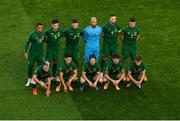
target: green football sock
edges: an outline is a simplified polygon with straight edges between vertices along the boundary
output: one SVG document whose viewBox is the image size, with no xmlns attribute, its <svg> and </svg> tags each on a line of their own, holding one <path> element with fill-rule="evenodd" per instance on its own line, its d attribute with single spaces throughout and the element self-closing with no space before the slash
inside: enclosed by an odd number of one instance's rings
<svg viewBox="0 0 180 121">
<path fill-rule="evenodd" d="M 36 85 L 31 83 L 31 86 L 34 90 L 36 87 Z"/>
<path fill-rule="evenodd" d="M 54 64 L 52 64 L 52 70 L 54 78 L 55 77 L 57 69 L 57 64 L 52 63 Z"/>
<path fill-rule="evenodd" d="M 28 67 L 28 78 L 32 78 L 33 72 L 33 67 L 34 66 L 30 65 Z"/>
</svg>

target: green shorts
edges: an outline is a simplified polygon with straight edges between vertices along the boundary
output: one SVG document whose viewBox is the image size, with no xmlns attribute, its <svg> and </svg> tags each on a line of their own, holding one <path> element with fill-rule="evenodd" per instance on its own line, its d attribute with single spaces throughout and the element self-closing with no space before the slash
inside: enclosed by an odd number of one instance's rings
<svg viewBox="0 0 180 121">
<path fill-rule="evenodd" d="M 139 80 L 141 77 L 142 73 L 137 73 L 139 74 L 132 74 L 132 77 L 137 80 Z"/>
<path fill-rule="evenodd" d="M 63 73 L 63 78 L 65 82 L 67 82 L 73 74 L 70 74 L 66 75 L 68 74 L 64 75 Z"/>
<path fill-rule="evenodd" d="M 37 54 L 29 53 L 28 58 L 28 64 L 32 66 L 35 64 L 36 61 L 38 65 L 39 65 L 43 64 L 44 58 L 43 54 Z"/>
<path fill-rule="evenodd" d="M 117 54 L 117 44 L 116 43 L 111 45 L 110 45 L 107 43 L 103 43 L 102 56 L 104 57 L 108 57 L 110 55 Z"/>
<path fill-rule="evenodd" d="M 64 56 L 67 55 L 72 55 L 73 62 L 74 61 L 78 61 L 79 55 L 79 48 L 77 47 L 71 48 L 73 47 L 66 47 L 64 52 Z"/>
<path fill-rule="evenodd" d="M 86 76 L 89 80 L 94 82 L 95 81 L 94 78 L 96 76 L 92 75 L 86 75 Z"/>
<path fill-rule="evenodd" d="M 59 62 L 59 54 L 60 54 L 58 50 L 57 51 L 53 50 L 47 50 L 46 57 L 46 58 L 49 62 L 56 61 L 54 62 Z"/>
<path fill-rule="evenodd" d="M 37 75 L 37 79 L 40 81 L 43 81 L 44 83 L 48 82 L 48 77 L 38 77 Z"/>
<path fill-rule="evenodd" d="M 122 50 L 122 58 L 124 61 L 127 57 L 128 59 L 129 54 L 131 58 L 131 60 L 134 60 L 136 56 L 136 46 L 132 46 L 131 48 L 131 46 L 123 45 Z"/>
<path fill-rule="evenodd" d="M 116 77 L 120 74 L 122 74 L 122 72 L 118 72 L 120 73 L 111 73 L 109 74 L 110 78 L 115 79 L 113 80 L 119 79 Z"/>
</svg>

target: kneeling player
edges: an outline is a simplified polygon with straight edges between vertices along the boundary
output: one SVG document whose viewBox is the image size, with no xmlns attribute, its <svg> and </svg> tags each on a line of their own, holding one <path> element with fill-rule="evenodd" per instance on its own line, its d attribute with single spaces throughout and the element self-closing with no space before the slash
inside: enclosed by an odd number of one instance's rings
<svg viewBox="0 0 180 121">
<path fill-rule="evenodd" d="M 58 82 L 58 80 L 63 84 L 64 88 L 64 92 L 67 92 L 68 90 L 73 91 L 73 87 L 71 85 L 72 81 L 78 80 L 77 79 L 77 68 L 76 64 L 72 61 L 72 56 L 70 55 L 65 55 L 65 60 L 60 66 L 59 64 L 58 75 L 56 79 Z M 60 87 L 59 85 L 56 89 L 56 91 L 60 91 Z"/>
<path fill-rule="evenodd" d="M 128 88 L 130 85 L 130 81 L 132 80 L 138 88 L 141 88 L 141 85 L 143 81 L 146 82 L 147 82 L 147 78 L 145 73 L 146 71 L 145 72 L 145 67 L 144 63 L 141 58 L 140 56 L 137 56 L 135 60 L 135 61 L 132 62 L 129 66 L 128 74 L 126 79 L 128 83 L 127 86 Z"/>
<path fill-rule="evenodd" d="M 117 89 L 115 90 L 120 90 L 119 83 L 123 80 L 125 80 L 125 71 L 122 63 L 120 62 L 119 55 L 113 55 L 112 58 L 107 64 L 105 68 L 104 77 L 104 83 L 105 81 L 104 87 L 105 91 L 107 89 L 109 85 L 109 81 L 111 81 L 115 87 Z"/>
<path fill-rule="evenodd" d="M 86 82 L 88 83 L 90 87 L 95 88 L 97 90 L 99 90 L 99 86 L 98 88 L 97 83 L 99 82 L 100 72 L 100 68 L 98 64 L 97 62 L 96 64 L 96 57 L 95 55 L 91 55 L 89 58 L 89 62 L 85 63 L 85 64 L 83 68 L 82 77 L 81 75 L 80 81 L 82 85 L 80 88 L 81 92 L 82 91 L 84 90 L 85 82 Z"/>
<path fill-rule="evenodd" d="M 35 95 L 39 94 L 38 93 L 36 86 L 37 83 L 41 85 L 41 87 L 45 89 L 46 90 L 46 94 L 48 97 L 51 91 L 50 90 L 51 82 L 53 79 L 52 73 L 50 69 L 50 65 L 49 62 L 46 61 L 43 65 L 38 66 L 35 70 L 34 75 L 33 73 L 33 77 L 31 81 L 31 86 L 33 89 L 33 94 Z M 47 82 L 47 86 L 46 84 Z"/>
</svg>

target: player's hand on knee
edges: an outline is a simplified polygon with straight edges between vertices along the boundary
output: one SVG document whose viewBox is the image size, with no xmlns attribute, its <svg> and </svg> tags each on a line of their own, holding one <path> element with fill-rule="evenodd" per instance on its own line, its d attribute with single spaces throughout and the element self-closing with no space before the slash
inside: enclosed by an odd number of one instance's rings
<svg viewBox="0 0 180 121">
<path fill-rule="evenodd" d="M 118 82 L 120 81 L 116 80 L 114 81 L 115 85 L 118 85 L 120 83 Z"/>
<path fill-rule="evenodd" d="M 94 89 L 97 85 L 97 84 L 96 81 L 93 85 Z"/>
<path fill-rule="evenodd" d="M 89 86 L 92 87 L 93 87 L 93 85 L 90 81 Z"/>
<path fill-rule="evenodd" d="M 113 81 L 113 85 L 116 85 L 116 81 L 114 79 Z"/>
<path fill-rule="evenodd" d="M 139 85 L 139 81 L 135 81 L 135 83 L 138 87 Z"/>
<path fill-rule="evenodd" d="M 66 84 L 68 87 L 70 85 L 70 81 L 69 80 Z"/>
<path fill-rule="evenodd" d="M 64 87 L 64 92 L 67 93 L 68 91 L 67 87 L 65 85 Z"/>
<path fill-rule="evenodd" d="M 99 81 L 101 83 L 103 83 L 103 78 L 100 78 Z"/>
<path fill-rule="evenodd" d="M 47 87 L 45 83 L 41 81 L 40 82 L 41 87 L 45 88 L 46 90 L 47 88 Z"/>
</svg>

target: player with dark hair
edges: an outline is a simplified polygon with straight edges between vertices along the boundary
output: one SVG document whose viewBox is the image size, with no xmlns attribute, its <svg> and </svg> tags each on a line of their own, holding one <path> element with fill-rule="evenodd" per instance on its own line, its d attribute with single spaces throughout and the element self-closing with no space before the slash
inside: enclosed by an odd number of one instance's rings
<svg viewBox="0 0 180 121">
<path fill-rule="evenodd" d="M 65 49 L 64 54 L 65 55 L 69 54 L 73 56 L 72 57 L 73 62 L 77 63 L 76 64 L 76 66 L 78 66 L 79 50 L 79 42 L 80 36 L 83 36 L 83 32 L 81 28 L 79 28 L 79 23 L 77 19 L 72 19 L 71 27 L 67 28 L 64 32 L 64 36 L 66 39 Z"/>
<path fill-rule="evenodd" d="M 59 26 L 59 20 L 57 19 L 53 19 L 52 22 L 52 27 L 46 30 L 46 39 L 47 47 L 46 58 L 51 64 L 52 71 L 54 78 L 57 70 L 57 69 L 60 59 L 59 57 L 60 53 L 60 38 L 62 37 L 63 33 L 62 29 Z"/>
<path fill-rule="evenodd" d="M 130 81 L 134 82 L 137 87 L 140 88 L 141 88 L 142 81 L 143 82 L 147 82 L 146 72 L 145 67 L 145 65 L 140 56 L 137 56 L 134 61 L 131 62 L 129 66 L 128 74 L 126 78 L 128 84 L 127 85 L 128 88 L 130 85 Z"/>
<path fill-rule="evenodd" d="M 98 82 L 103 83 L 99 81 L 101 80 L 99 80 L 100 74 L 100 69 L 99 65 L 96 61 L 96 56 L 94 55 L 90 55 L 89 60 L 89 62 L 85 63 L 83 68 L 82 75 L 80 79 L 80 81 L 82 85 L 80 88 L 81 92 L 82 91 L 84 90 L 85 82 L 87 82 L 87 84 L 91 87 L 97 89 L 95 90 L 99 90 L 98 83 Z"/>
<path fill-rule="evenodd" d="M 26 84 L 26 86 L 29 86 L 30 84 L 33 73 L 33 68 L 36 61 L 38 65 L 41 65 L 43 62 L 44 57 L 43 44 L 45 37 L 45 33 L 43 31 L 43 24 L 40 22 L 39 21 L 36 25 L 36 30 L 30 33 L 25 44 L 25 51 L 24 56 L 28 63 L 28 80 Z"/>
</svg>

